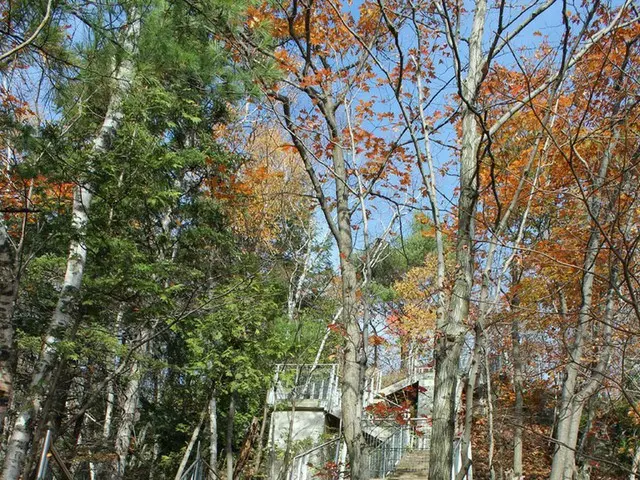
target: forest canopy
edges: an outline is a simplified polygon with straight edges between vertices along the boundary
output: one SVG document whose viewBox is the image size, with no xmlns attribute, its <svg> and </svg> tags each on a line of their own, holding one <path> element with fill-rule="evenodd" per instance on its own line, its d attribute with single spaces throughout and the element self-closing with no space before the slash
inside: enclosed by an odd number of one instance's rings
<svg viewBox="0 0 640 480">
<path fill-rule="evenodd" d="M 235 479 L 302 480 L 310 476 L 358 480 L 396 475 L 416 457 L 413 475 L 430 479 L 636 479 L 640 469 L 640 135 L 640 14 L 634 1 L 488 0 L 0 0 L 0 462 L 3 479 Z M 322 435 L 299 438 L 295 417 L 317 408 Z M 314 464 L 310 453 L 336 447 L 331 461 Z M 378 471 L 381 455 L 394 450 L 394 461 Z M 388 445 L 402 431 L 402 447 Z"/>
</svg>

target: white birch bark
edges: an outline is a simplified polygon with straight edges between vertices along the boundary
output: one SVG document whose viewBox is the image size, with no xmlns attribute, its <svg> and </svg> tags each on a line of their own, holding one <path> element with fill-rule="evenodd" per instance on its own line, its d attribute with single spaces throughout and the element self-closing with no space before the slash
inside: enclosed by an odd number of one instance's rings
<svg viewBox="0 0 640 480">
<path fill-rule="evenodd" d="M 193 431 L 182 459 L 175 477 L 174 480 L 180 480 L 187 465 L 193 449 L 196 443 L 206 416 L 206 409 L 200 416 L 199 421 Z"/>
<path fill-rule="evenodd" d="M 13 389 L 13 382 L 11 368 L 11 354 L 13 347 L 13 328 L 12 321 L 14 302 L 15 282 L 10 241 L 4 217 L 0 213 L 0 432 L 4 432 L 4 420 Z"/>
<path fill-rule="evenodd" d="M 121 480 L 124 476 L 126 468 L 128 454 L 131 443 L 131 437 L 136 416 L 140 393 L 141 370 L 139 359 L 134 359 L 128 376 L 129 378 L 124 394 L 122 405 L 121 419 L 115 434 L 115 458 L 111 469 L 110 476 L 111 480 Z M 147 350 L 145 346 L 140 352 L 143 353 Z"/>
<path fill-rule="evenodd" d="M 20 477 L 23 459 L 32 436 L 30 423 L 39 413 L 46 393 L 49 376 L 56 359 L 56 343 L 63 338 L 77 312 L 87 253 L 86 240 L 86 231 L 93 194 L 91 184 L 82 183 L 74 188 L 72 212 L 72 229 L 75 234 L 70 246 L 65 275 L 59 298 L 49 326 L 40 357 L 31 381 L 31 393 L 28 403 L 19 409 L 12 435 L 8 443 L 2 478 L 6 480 L 16 480 Z M 98 133 L 93 141 L 92 156 L 100 156 L 108 151 L 123 117 L 122 106 L 124 98 L 134 78 L 134 65 L 131 57 L 135 50 L 135 44 L 139 35 L 140 22 L 134 9 L 131 14 L 122 44 L 126 55 L 115 72 L 116 80 L 105 117 Z"/>
<path fill-rule="evenodd" d="M 207 472 L 207 478 L 210 480 L 216 480 L 217 476 L 217 466 L 218 450 L 217 445 L 218 437 L 217 414 L 217 396 L 215 391 L 209 402 L 209 434 L 210 438 L 209 457 L 209 465 L 210 471 Z"/>
<path fill-rule="evenodd" d="M 233 438 L 234 432 L 235 410 L 235 393 L 231 393 L 230 402 L 228 413 L 227 424 L 226 453 L 226 470 L 227 480 L 233 480 L 234 465 L 233 452 Z"/>
</svg>

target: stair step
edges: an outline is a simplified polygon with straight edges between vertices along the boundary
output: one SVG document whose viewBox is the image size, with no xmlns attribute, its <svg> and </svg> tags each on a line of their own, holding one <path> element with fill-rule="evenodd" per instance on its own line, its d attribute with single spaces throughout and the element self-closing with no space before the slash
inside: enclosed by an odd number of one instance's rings
<svg viewBox="0 0 640 480">
<path fill-rule="evenodd" d="M 428 476 L 429 464 L 429 450 L 412 450 L 406 452 L 399 461 L 394 471 L 388 475 L 387 480 L 424 480 Z"/>
</svg>

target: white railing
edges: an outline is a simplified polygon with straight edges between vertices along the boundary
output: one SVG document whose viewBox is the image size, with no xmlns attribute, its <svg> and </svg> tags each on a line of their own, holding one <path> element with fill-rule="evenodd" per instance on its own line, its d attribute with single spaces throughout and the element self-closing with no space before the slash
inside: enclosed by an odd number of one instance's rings
<svg viewBox="0 0 640 480">
<path fill-rule="evenodd" d="M 339 370 L 337 364 L 283 364 L 277 366 L 273 386 L 268 397 L 268 403 L 273 406 L 280 403 L 291 404 L 312 400 L 319 407 L 339 418 L 341 417 L 341 395 L 339 381 Z M 429 450 L 430 426 L 426 418 L 406 419 L 406 423 L 401 425 L 390 419 L 377 419 L 366 415 L 363 428 L 367 442 L 366 454 L 368 458 L 369 473 L 371 478 L 384 478 L 395 469 L 402 456 L 409 450 Z M 341 449 L 342 443 L 337 437 L 294 456 L 289 466 L 286 478 L 290 480 L 308 480 L 322 468 L 326 468 L 331 461 L 338 477 L 346 449 Z M 368 372 L 364 388 L 363 403 L 365 407 L 373 403 L 380 395 L 382 388 L 382 372 L 376 368 Z M 431 371 L 431 367 L 414 365 L 410 377 Z"/>
<path fill-rule="evenodd" d="M 427 419 L 422 418 L 406 419 L 406 424 L 401 425 L 389 423 L 389 420 L 381 421 L 376 425 L 376 420 L 371 421 L 369 428 L 368 466 L 370 478 L 385 478 L 396 469 L 397 465 L 406 452 L 415 450 L 424 451 L 428 450 L 430 445 L 430 427 Z M 374 426 L 373 431 L 370 426 Z"/>
<path fill-rule="evenodd" d="M 278 403 L 305 400 L 318 400 L 326 410 L 332 412 L 340 412 L 340 399 L 339 370 L 337 364 L 281 364 L 276 366 L 276 372 L 274 378 L 274 385 L 269 393 L 268 402 L 272 406 Z M 369 371 L 365 381 L 363 396 L 363 406 L 367 406 L 374 402 L 383 385 L 383 373 L 377 368 Z M 405 377 L 398 380 L 409 379 L 417 375 L 422 375 L 432 371 L 432 366 L 415 366 Z"/>
<path fill-rule="evenodd" d="M 415 366 L 412 373 L 416 375 L 421 375 L 426 374 L 433 371 L 434 369 L 432 365 L 421 365 L 419 366 Z"/>
<path fill-rule="evenodd" d="M 372 371 L 368 375 L 365 380 L 365 386 L 363 394 L 363 408 L 373 403 L 377 395 L 381 388 L 382 384 L 382 372 L 377 368 Z"/>
<path fill-rule="evenodd" d="M 339 436 L 307 450 L 295 456 L 292 461 L 289 472 L 288 480 L 307 480 L 315 475 L 316 471 L 326 468 L 334 468 L 338 471 L 341 467 L 341 453 L 343 453 L 341 438 Z"/>
<path fill-rule="evenodd" d="M 334 364 L 311 364 L 293 365 L 283 364 L 277 366 L 274 381 L 274 385 L 268 395 L 268 404 L 273 405 L 283 402 L 292 402 L 304 400 L 314 400 L 319 402 L 322 407 L 331 412 L 340 411 L 340 395 L 338 373 L 338 366 Z"/>
</svg>

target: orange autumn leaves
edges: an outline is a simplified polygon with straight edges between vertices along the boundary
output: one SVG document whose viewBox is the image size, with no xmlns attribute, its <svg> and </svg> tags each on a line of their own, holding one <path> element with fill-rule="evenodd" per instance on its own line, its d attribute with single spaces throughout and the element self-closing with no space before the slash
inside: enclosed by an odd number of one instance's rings
<svg viewBox="0 0 640 480">
<path fill-rule="evenodd" d="M 248 135 L 238 135 L 236 140 L 242 143 L 242 152 L 247 160 L 235 173 L 222 172 L 220 179 L 213 177 L 210 184 L 214 196 L 221 201 L 231 227 L 235 234 L 244 240 L 244 245 L 270 252 L 276 247 L 275 243 L 285 230 L 295 224 L 302 225 L 309 219 L 313 205 L 307 195 L 307 178 L 298 158 L 289 145 L 284 142 L 278 131 L 261 125 Z"/>
<path fill-rule="evenodd" d="M 17 167 L 22 160 L 22 153 L 20 149 L 15 147 L 12 136 L 20 137 L 20 133 L 16 127 L 15 131 L 10 127 L 7 134 L 0 138 L 0 207 L 7 223 L 9 234 L 16 238 L 20 236 L 24 227 L 23 222 L 30 223 L 34 222 L 40 217 L 35 213 L 44 212 L 54 212 L 61 214 L 67 211 L 71 204 L 73 187 L 71 183 L 56 182 L 40 174 L 33 178 L 24 175 Z M 13 120 L 16 125 L 30 123 L 35 123 L 35 114 L 26 101 L 17 97 L 2 86 L 0 86 L 0 110 L 4 118 Z M 16 68 L 25 68 L 19 63 Z"/>
<path fill-rule="evenodd" d="M 586 204 L 588 197 L 599 196 L 605 204 L 615 203 L 615 212 L 598 219 L 603 232 L 622 230 L 638 223 L 640 211 L 633 206 L 637 195 L 616 191 L 623 176 L 629 175 L 637 145 L 620 139 L 631 139 L 637 131 L 637 110 L 627 100 L 632 93 L 633 82 L 624 81 L 616 88 L 615 81 L 626 64 L 638 65 L 637 49 L 629 48 L 624 39 L 638 34 L 638 25 L 633 25 L 633 32 L 622 29 L 593 49 L 578 63 L 558 89 L 557 95 L 552 97 L 553 85 L 504 125 L 492 139 L 490 155 L 483 157 L 480 172 L 481 185 L 479 234 L 492 239 L 497 217 L 504 214 L 524 177 L 524 187 L 506 233 L 496 240 L 508 246 L 514 239 L 525 212 L 528 216 L 518 260 L 526 273 L 519 287 L 520 299 L 532 307 L 554 307 L 543 300 L 562 288 L 571 311 L 579 301 L 578 282 L 587 239 L 593 222 Z M 503 109 L 497 108 L 487 122 L 489 126 L 509 108 L 511 99 L 539 85 L 553 66 L 545 66 L 542 61 L 540 66 L 523 65 L 523 72 L 512 72 L 503 67 L 493 69 L 489 74 L 483 95 L 488 103 L 506 105 Z M 598 190 L 593 187 L 603 156 L 609 154 L 611 161 L 604 187 Z M 603 249 L 596 267 L 598 278 L 607 278 L 607 249 Z M 551 120 L 544 120 L 552 112 Z"/>
<path fill-rule="evenodd" d="M 275 39 L 282 40 L 292 36 L 303 38 L 308 37 L 309 43 L 320 53 L 330 54 L 332 50 L 343 51 L 354 47 L 354 40 L 353 33 L 347 25 L 357 25 L 356 32 L 363 35 L 374 31 L 380 20 L 380 10 L 374 3 L 365 2 L 360 5 L 358 13 L 358 22 L 354 22 L 354 17 L 341 1 L 334 0 L 321 0 L 312 2 L 299 2 L 286 9 L 283 4 L 276 5 L 266 2 L 259 6 L 249 8 L 247 12 L 247 27 L 251 30 L 266 26 L 271 34 Z M 279 49 L 277 55 L 282 55 L 283 50 Z"/>
</svg>

